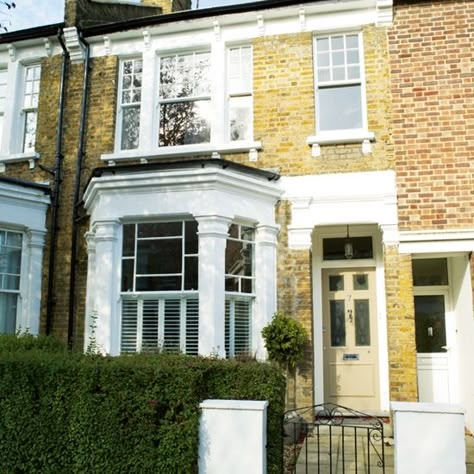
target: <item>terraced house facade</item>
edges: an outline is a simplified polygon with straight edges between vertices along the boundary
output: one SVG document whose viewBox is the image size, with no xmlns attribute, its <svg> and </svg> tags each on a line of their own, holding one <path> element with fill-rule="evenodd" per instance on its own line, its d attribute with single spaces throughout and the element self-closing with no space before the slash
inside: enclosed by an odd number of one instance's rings
<svg viewBox="0 0 474 474">
<path fill-rule="evenodd" d="M 329 401 L 376 413 L 389 411 L 391 400 L 438 401 L 462 404 L 469 427 L 474 425 L 474 388 L 469 374 L 474 332 L 470 254 L 474 246 L 471 169 L 473 106 L 472 29 L 472 1 L 396 2 L 385 0 L 308 1 L 279 0 L 192 11 L 187 1 L 129 2 L 67 0 L 65 23 L 3 35 L 0 40 L 0 121 L 1 127 L 0 224 L 1 252 L 0 321 L 3 333 L 23 329 L 60 334 L 75 346 L 87 348 L 92 337 L 103 352 L 114 354 L 157 348 L 224 357 L 252 354 L 266 358 L 260 333 L 277 309 L 303 322 L 311 336 L 305 363 L 298 371 L 292 403 L 300 406 Z"/>
</svg>

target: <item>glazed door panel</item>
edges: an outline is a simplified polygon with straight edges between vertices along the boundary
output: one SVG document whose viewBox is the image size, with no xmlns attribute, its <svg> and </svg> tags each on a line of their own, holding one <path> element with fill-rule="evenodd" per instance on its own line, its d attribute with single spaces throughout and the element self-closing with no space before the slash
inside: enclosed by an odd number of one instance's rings
<svg viewBox="0 0 474 474">
<path fill-rule="evenodd" d="M 375 271 L 371 269 L 331 269 L 323 271 L 323 333 L 324 355 L 324 383 L 325 401 L 363 410 L 376 410 L 380 409 L 378 367 L 377 322 L 375 280 Z"/>
</svg>

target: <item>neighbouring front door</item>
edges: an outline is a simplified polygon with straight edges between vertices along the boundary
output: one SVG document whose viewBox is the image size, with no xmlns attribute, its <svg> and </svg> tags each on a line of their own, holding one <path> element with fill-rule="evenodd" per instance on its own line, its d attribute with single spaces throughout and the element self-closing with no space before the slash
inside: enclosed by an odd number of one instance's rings
<svg viewBox="0 0 474 474">
<path fill-rule="evenodd" d="M 375 283 L 375 269 L 350 269 L 329 269 L 322 272 L 323 286 L 323 333 L 324 355 L 324 385 L 325 401 L 361 410 L 380 410 L 379 389 L 376 298 Z"/>
<path fill-rule="evenodd" d="M 417 361 L 418 389 L 420 402 L 430 402 L 447 403 L 451 402 L 449 371 L 449 355 L 448 334 L 446 320 L 446 294 L 424 294 L 415 296 L 415 314 Z"/>
</svg>

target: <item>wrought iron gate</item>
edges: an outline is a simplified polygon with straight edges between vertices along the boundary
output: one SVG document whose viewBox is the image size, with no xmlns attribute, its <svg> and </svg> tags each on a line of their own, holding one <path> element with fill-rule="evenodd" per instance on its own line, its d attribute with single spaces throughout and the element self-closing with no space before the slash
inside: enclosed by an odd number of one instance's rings
<svg viewBox="0 0 474 474">
<path fill-rule="evenodd" d="M 384 429 L 383 422 L 379 419 L 367 414 L 345 407 L 328 403 L 289 411 L 284 416 L 286 444 L 292 446 L 286 450 L 289 457 L 289 471 L 298 474 L 340 474 L 385 473 Z"/>
</svg>

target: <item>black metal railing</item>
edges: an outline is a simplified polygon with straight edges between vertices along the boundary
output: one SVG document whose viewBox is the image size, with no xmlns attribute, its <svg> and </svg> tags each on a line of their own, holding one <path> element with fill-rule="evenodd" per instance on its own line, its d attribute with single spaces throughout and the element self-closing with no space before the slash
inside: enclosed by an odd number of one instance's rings
<svg viewBox="0 0 474 474">
<path fill-rule="evenodd" d="M 337 474 L 341 473 L 368 474 L 385 473 L 384 427 L 382 419 L 342 406 L 328 403 L 287 411 L 284 419 L 287 467 L 286 472 L 301 474 Z"/>
</svg>

